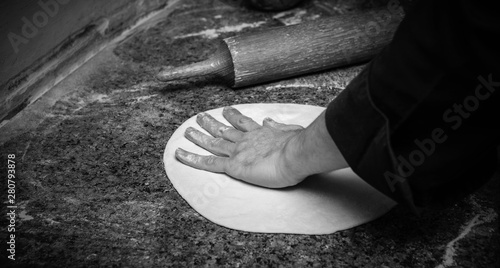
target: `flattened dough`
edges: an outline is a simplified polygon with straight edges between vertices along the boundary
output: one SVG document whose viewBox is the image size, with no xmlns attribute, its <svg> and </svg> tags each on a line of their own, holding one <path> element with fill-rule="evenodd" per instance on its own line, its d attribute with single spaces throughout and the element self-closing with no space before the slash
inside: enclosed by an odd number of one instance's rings
<svg viewBox="0 0 500 268">
<path fill-rule="evenodd" d="M 187 140 L 184 136 L 185 129 L 190 126 L 204 131 L 197 124 L 194 116 L 182 124 L 174 133 L 168 142 L 164 154 L 164 162 L 167 175 L 178 193 L 199 213 L 214 223 L 233 229 L 252 232 L 267 233 L 322 234 L 327 234 L 357 226 L 375 219 L 389 211 L 396 203 L 370 186 L 353 173 L 351 169 L 344 169 L 327 174 L 312 176 L 296 186 L 280 189 L 269 189 L 256 186 L 236 180 L 226 175 L 207 172 L 189 167 L 176 160 L 174 153 L 178 147 L 199 154 L 206 155 L 210 153 Z M 245 104 L 233 106 L 259 123 L 266 117 L 270 117 L 279 122 L 307 126 L 325 109 L 321 107 L 293 104 Z M 222 117 L 222 108 L 206 111 L 224 124 L 231 125 Z"/>
</svg>

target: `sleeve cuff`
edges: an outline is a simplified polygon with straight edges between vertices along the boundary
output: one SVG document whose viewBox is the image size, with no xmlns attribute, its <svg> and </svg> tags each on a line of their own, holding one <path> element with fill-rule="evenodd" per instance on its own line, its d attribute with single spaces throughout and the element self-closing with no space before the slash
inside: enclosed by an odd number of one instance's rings
<svg viewBox="0 0 500 268">
<path fill-rule="evenodd" d="M 368 82 L 368 76 L 371 65 L 368 65 L 328 106 L 326 112 L 326 126 L 331 136 L 349 165 L 355 173 L 372 186 L 389 197 L 400 203 L 404 203 L 416 210 L 407 179 L 398 175 L 396 171 L 397 165 L 394 161 L 393 153 L 390 147 L 389 127 L 387 119 L 374 104 L 370 98 Z"/>
</svg>

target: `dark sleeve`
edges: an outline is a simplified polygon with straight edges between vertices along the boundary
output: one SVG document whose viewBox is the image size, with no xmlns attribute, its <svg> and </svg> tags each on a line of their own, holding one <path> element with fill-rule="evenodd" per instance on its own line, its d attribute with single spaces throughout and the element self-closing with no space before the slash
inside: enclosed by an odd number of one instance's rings
<svg viewBox="0 0 500 268">
<path fill-rule="evenodd" d="M 500 138 L 500 65 L 500 43 L 497 38 L 500 34 L 499 10 L 495 2 L 467 1 L 444 1 L 420 0 L 408 13 L 396 32 L 391 43 L 376 57 L 363 70 L 327 108 L 326 123 L 329 132 L 353 171 L 378 190 L 397 201 L 416 207 L 430 207 L 447 205 L 472 192 L 489 179 L 496 166 L 496 151 Z"/>
</svg>

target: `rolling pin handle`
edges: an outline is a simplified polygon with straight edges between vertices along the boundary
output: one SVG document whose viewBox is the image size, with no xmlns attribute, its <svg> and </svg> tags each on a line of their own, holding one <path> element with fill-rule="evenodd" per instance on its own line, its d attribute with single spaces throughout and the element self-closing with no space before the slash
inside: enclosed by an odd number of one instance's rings
<svg viewBox="0 0 500 268">
<path fill-rule="evenodd" d="M 167 81 L 172 81 L 201 76 L 208 76 L 217 73 L 218 66 L 218 62 L 215 58 L 211 58 L 204 61 L 198 62 L 184 66 L 173 68 L 167 68 L 161 71 L 157 76 L 158 80 L 166 82 Z"/>
</svg>

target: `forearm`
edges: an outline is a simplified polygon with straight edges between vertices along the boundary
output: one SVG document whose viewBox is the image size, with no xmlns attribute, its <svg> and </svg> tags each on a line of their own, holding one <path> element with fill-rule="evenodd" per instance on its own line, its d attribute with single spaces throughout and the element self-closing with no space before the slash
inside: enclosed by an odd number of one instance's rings
<svg viewBox="0 0 500 268">
<path fill-rule="evenodd" d="M 347 163 L 327 130 L 325 120 L 325 112 L 323 112 L 305 129 L 295 136 L 290 139 L 284 149 L 283 158 L 284 166 L 294 174 L 298 174 L 304 178 L 311 175 L 327 172 L 348 167 Z"/>
</svg>

